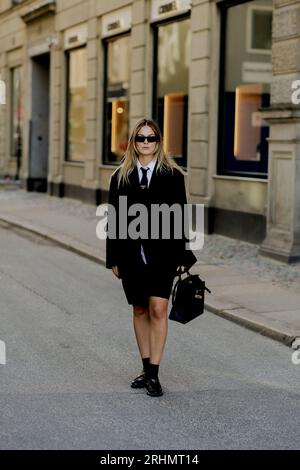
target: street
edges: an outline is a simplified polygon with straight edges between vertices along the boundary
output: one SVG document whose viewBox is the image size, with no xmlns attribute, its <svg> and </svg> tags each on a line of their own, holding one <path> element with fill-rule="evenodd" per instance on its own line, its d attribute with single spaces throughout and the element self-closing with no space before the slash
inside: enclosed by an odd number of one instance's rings
<svg viewBox="0 0 300 470">
<path fill-rule="evenodd" d="M 6 343 L 6 365 L 0 365 L 1 414 L 0 449 L 235 449 L 299 449 L 300 393 L 300 365 L 294 365 L 291 360 L 292 349 L 207 312 L 186 326 L 169 322 L 169 334 L 159 376 L 165 392 L 162 398 L 149 398 L 143 390 L 132 390 L 129 383 L 142 370 L 133 331 L 131 310 L 127 303 L 119 280 L 101 265 L 78 256 L 34 235 L 23 236 L 2 224 L 0 228 L 0 339 Z"/>
</svg>

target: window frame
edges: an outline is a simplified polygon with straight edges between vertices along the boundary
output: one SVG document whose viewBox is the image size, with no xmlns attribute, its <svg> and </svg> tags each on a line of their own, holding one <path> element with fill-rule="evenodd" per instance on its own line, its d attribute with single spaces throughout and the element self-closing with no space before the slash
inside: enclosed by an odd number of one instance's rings
<svg viewBox="0 0 300 470">
<path fill-rule="evenodd" d="M 218 111 L 218 122 L 217 139 L 217 166 L 216 170 L 218 175 L 239 177 L 264 179 L 268 179 L 268 166 L 269 150 L 265 157 L 260 162 L 252 161 L 234 160 L 233 154 L 230 154 L 230 160 L 226 162 L 225 147 L 225 130 L 224 126 L 225 118 L 225 85 L 226 65 L 225 61 L 226 53 L 226 42 L 227 20 L 227 15 L 229 8 L 247 3 L 251 6 L 252 0 L 229 0 L 228 2 L 220 3 L 219 5 L 220 21 L 220 39 L 219 48 L 220 52 L 219 69 Z M 228 163 L 232 163 L 235 168 L 225 169 L 228 168 Z M 258 8 L 254 4 L 253 7 Z M 267 51 L 265 55 L 269 55 Z"/>
<path fill-rule="evenodd" d="M 66 69 L 65 78 L 66 76 L 65 88 L 66 92 L 65 97 L 65 153 L 65 157 L 64 161 L 69 163 L 73 163 L 84 164 L 85 159 L 81 160 L 73 160 L 69 158 L 69 106 L 70 102 L 69 97 L 69 89 L 70 67 L 70 54 L 74 51 L 81 49 L 87 48 L 87 44 L 85 44 L 65 50 L 65 61 Z M 88 65 L 88 58 L 87 60 L 87 67 Z M 87 138 L 86 141 L 87 143 Z"/>
<path fill-rule="evenodd" d="M 107 94 L 108 76 L 108 46 L 109 42 L 119 39 L 123 37 L 127 37 L 131 38 L 131 30 L 127 30 L 111 36 L 105 37 L 102 39 L 103 63 L 104 67 L 103 80 L 103 88 L 102 123 L 102 133 L 103 137 L 102 142 L 102 165 L 108 166 L 110 165 L 118 167 L 121 162 L 117 161 L 115 162 L 109 161 L 107 157 L 108 153 L 107 145 L 106 124 L 108 107 L 107 103 L 107 99 L 108 93 Z M 129 117 L 130 115 L 130 81 L 131 83 L 130 70 L 129 72 L 129 88 L 128 99 Z"/>
<path fill-rule="evenodd" d="M 158 35 L 159 27 L 176 22 L 191 19 L 191 10 L 178 15 L 156 21 L 151 24 L 153 41 L 152 54 L 153 54 L 152 77 L 152 84 L 153 82 L 152 91 L 152 101 L 151 105 L 152 111 L 152 118 L 157 122 L 161 129 L 163 135 L 163 128 L 160 124 L 158 120 L 157 92 L 158 86 Z M 187 119 L 186 128 L 186 140 L 183 144 L 184 152 L 183 150 L 183 155 L 185 162 L 185 166 L 180 167 L 185 171 L 187 171 L 188 165 L 188 128 L 189 106 L 189 94 L 188 97 Z M 190 71 L 189 73 L 189 82 L 190 80 Z"/>
</svg>

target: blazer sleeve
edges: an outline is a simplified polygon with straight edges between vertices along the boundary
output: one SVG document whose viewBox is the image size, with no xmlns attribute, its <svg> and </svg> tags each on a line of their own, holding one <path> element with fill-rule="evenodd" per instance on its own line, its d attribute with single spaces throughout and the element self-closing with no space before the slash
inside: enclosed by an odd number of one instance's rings
<svg viewBox="0 0 300 470">
<path fill-rule="evenodd" d="M 110 206 L 113 206 L 115 208 L 116 220 L 116 230 L 118 234 L 118 203 L 119 199 L 118 196 L 118 192 L 117 179 L 116 174 L 113 174 L 111 178 L 110 183 L 108 199 L 108 203 L 107 226 L 106 249 L 106 268 L 110 269 L 114 266 L 118 266 L 119 262 L 119 242 L 118 237 L 114 238 L 109 238 L 109 229 L 110 225 L 114 216 L 114 212 L 112 211 Z"/>
<path fill-rule="evenodd" d="M 189 237 L 186 237 L 184 230 L 184 225 L 188 226 L 189 220 L 184 221 L 184 207 L 187 201 L 184 176 L 179 170 L 175 170 L 177 174 L 176 176 L 175 201 L 181 205 L 183 221 L 182 219 L 182 237 L 180 240 L 176 240 L 176 247 L 178 251 L 177 256 L 178 261 L 178 265 L 185 266 L 188 270 L 198 261 L 192 250 L 186 248 L 186 245 L 189 241 Z"/>
</svg>

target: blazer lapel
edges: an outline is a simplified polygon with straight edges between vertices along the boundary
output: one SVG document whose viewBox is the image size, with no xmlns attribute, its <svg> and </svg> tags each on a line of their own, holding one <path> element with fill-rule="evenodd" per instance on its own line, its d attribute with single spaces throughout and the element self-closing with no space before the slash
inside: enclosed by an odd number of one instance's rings
<svg viewBox="0 0 300 470">
<path fill-rule="evenodd" d="M 139 178 L 137 166 L 135 166 L 132 172 L 131 172 L 129 176 L 130 188 L 135 189 L 135 188 L 139 188 Z"/>
<path fill-rule="evenodd" d="M 156 170 L 158 162 L 159 161 L 156 161 L 155 166 L 154 166 L 150 182 L 148 189 L 151 190 L 153 190 L 155 188 L 157 181 L 157 175 Z"/>
</svg>

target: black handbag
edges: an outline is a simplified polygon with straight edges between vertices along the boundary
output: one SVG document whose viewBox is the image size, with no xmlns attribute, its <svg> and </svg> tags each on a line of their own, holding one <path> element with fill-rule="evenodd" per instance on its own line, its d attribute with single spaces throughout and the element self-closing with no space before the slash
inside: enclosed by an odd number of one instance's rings
<svg viewBox="0 0 300 470">
<path fill-rule="evenodd" d="M 192 275 L 187 271 L 188 276 L 183 279 L 180 274 L 178 279 L 173 288 L 172 297 L 172 307 L 169 315 L 169 319 L 185 324 L 202 314 L 204 311 L 204 298 L 205 290 L 211 293 L 210 289 L 205 286 L 205 282 L 196 274 Z"/>
</svg>

